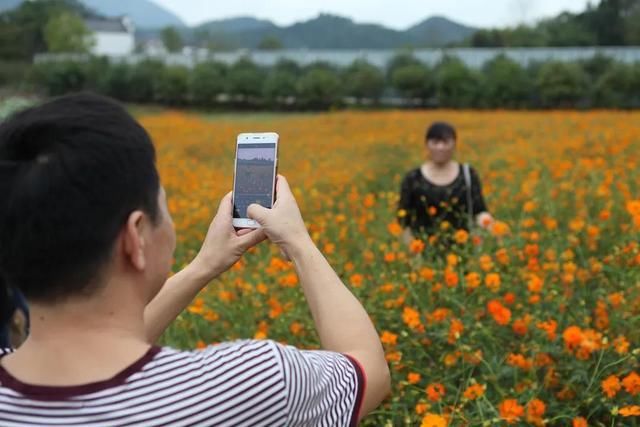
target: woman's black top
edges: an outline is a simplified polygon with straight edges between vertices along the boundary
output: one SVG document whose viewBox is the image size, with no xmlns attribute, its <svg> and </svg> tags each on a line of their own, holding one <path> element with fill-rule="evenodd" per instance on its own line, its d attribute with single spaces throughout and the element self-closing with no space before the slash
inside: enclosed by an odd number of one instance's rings
<svg viewBox="0 0 640 427">
<path fill-rule="evenodd" d="M 423 234 L 433 234 L 443 221 L 447 221 L 451 226 L 453 230 L 463 229 L 468 230 L 469 213 L 467 199 L 467 191 L 462 164 L 460 164 L 458 175 L 452 183 L 443 186 L 435 184 L 426 179 L 419 168 L 410 171 L 402 181 L 398 215 L 398 220 L 403 227 L 409 227 L 414 233 Z M 470 167 L 472 206 L 474 216 L 487 210 L 482 193 L 481 183 L 476 170 Z"/>
</svg>

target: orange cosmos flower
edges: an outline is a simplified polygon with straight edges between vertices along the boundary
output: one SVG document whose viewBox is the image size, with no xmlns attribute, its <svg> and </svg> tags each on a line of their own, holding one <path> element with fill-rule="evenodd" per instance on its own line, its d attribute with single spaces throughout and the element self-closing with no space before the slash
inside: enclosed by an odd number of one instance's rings
<svg viewBox="0 0 640 427">
<path fill-rule="evenodd" d="M 500 417 L 509 424 L 514 424 L 519 421 L 524 414 L 524 408 L 518 404 L 517 400 L 513 399 L 507 399 L 500 404 L 499 409 Z"/>
<path fill-rule="evenodd" d="M 578 347 L 581 343 L 583 339 L 583 333 L 580 327 L 575 326 L 567 327 L 563 333 L 563 338 L 567 349 L 572 350 Z"/>
<path fill-rule="evenodd" d="M 402 316 L 403 320 L 410 328 L 415 329 L 419 328 L 422 324 L 421 323 L 420 316 L 418 311 L 410 307 L 404 307 Z"/>
<path fill-rule="evenodd" d="M 621 388 L 620 379 L 615 375 L 611 375 L 602 381 L 601 385 L 603 392 L 607 397 L 612 398 L 616 395 Z"/>
<path fill-rule="evenodd" d="M 487 305 L 487 309 L 494 319 L 499 325 L 506 325 L 510 322 L 511 316 L 511 311 L 507 308 L 502 305 L 499 300 L 491 300 Z"/>
<path fill-rule="evenodd" d="M 485 278 L 485 285 L 494 293 L 499 291 L 501 284 L 501 278 L 499 274 L 495 273 L 489 273 Z"/>
<path fill-rule="evenodd" d="M 479 287 L 481 283 L 481 278 L 479 274 L 475 272 L 470 272 L 472 273 L 468 273 L 465 277 L 465 284 L 467 288 L 471 289 L 475 289 Z"/>
<path fill-rule="evenodd" d="M 428 399 L 432 401 L 432 402 L 436 402 L 440 401 L 445 394 L 446 393 L 445 388 L 442 384 L 438 383 L 434 383 L 429 385 L 426 389 L 426 391 Z"/>
<path fill-rule="evenodd" d="M 546 409 L 544 402 L 539 399 L 534 399 L 527 404 L 527 417 L 530 422 L 536 423 L 536 421 L 540 421 L 544 414 Z"/>
<path fill-rule="evenodd" d="M 501 237 L 505 236 L 510 233 L 510 229 L 508 225 L 508 224 L 505 223 L 500 221 L 495 221 L 491 227 L 490 228 L 491 233 L 495 236 L 497 237 Z"/>
<path fill-rule="evenodd" d="M 392 346 L 397 344 L 397 338 L 398 338 L 397 334 L 388 331 L 384 331 L 381 335 L 381 342 L 384 344 Z"/>
<path fill-rule="evenodd" d="M 463 394 L 464 397 L 469 400 L 474 400 L 484 395 L 485 390 L 486 386 L 478 384 L 474 384 L 466 388 Z"/>
<path fill-rule="evenodd" d="M 640 406 L 636 405 L 632 405 L 630 406 L 626 406 L 619 409 L 618 413 L 624 417 L 639 416 L 640 416 Z"/>
<path fill-rule="evenodd" d="M 586 419 L 582 417 L 577 417 L 572 420 L 572 427 L 588 427 L 588 424 Z"/>
<path fill-rule="evenodd" d="M 427 413 L 423 418 L 420 427 L 447 427 L 447 420 L 442 416 L 431 413 Z"/>
<path fill-rule="evenodd" d="M 415 384 L 421 381 L 421 375 L 418 373 L 410 372 L 407 377 L 407 381 L 411 384 Z"/>
<path fill-rule="evenodd" d="M 454 239 L 458 244 L 463 245 L 467 243 L 469 239 L 469 234 L 466 230 L 462 229 L 459 229 L 454 235 Z"/>
<path fill-rule="evenodd" d="M 634 371 L 629 374 L 622 380 L 622 384 L 624 388 L 627 392 L 633 396 L 637 395 L 640 391 L 640 376 Z"/>
<path fill-rule="evenodd" d="M 412 253 L 417 254 L 422 253 L 426 247 L 424 242 L 422 240 L 418 239 L 414 239 L 410 244 L 409 248 Z"/>
<path fill-rule="evenodd" d="M 457 286 L 459 282 L 459 279 L 458 274 L 449 268 L 447 268 L 444 273 L 446 285 L 451 288 Z"/>
<path fill-rule="evenodd" d="M 430 407 L 431 406 L 427 403 L 423 402 L 420 402 L 416 404 L 415 411 L 417 415 L 423 415 Z"/>
<path fill-rule="evenodd" d="M 401 226 L 396 222 L 395 221 L 389 224 L 388 223 L 387 229 L 389 233 L 396 237 L 402 234 L 403 230 Z"/>
</svg>

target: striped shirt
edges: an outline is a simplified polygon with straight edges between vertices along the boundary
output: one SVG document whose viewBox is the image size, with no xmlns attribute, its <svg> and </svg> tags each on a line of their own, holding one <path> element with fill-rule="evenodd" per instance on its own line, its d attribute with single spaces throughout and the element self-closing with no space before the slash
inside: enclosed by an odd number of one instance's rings
<svg viewBox="0 0 640 427">
<path fill-rule="evenodd" d="M 196 351 L 180 351 L 169 348 L 153 347 L 140 359 L 110 379 L 90 384 L 63 387 L 26 384 L 15 378 L 0 366 L 0 425 L 4 427 L 23 426 L 146 426 L 352 426 L 357 425 L 365 384 L 364 372 L 356 360 L 342 354 L 324 351 L 303 351 L 271 341 L 250 341 L 224 343 Z"/>
</svg>

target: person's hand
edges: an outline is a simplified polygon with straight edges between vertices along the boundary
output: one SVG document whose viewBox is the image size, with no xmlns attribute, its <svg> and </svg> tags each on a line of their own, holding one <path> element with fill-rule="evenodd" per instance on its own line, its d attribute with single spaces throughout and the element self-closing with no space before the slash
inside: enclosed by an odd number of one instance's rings
<svg viewBox="0 0 640 427">
<path fill-rule="evenodd" d="M 221 201 L 217 213 L 210 226 L 207 235 L 200 251 L 190 266 L 210 280 L 227 270 L 240 259 L 246 251 L 266 239 L 264 231 L 260 229 L 253 230 L 247 229 L 236 231 L 233 225 L 232 214 L 233 207 L 231 193 L 228 193 Z"/>
<path fill-rule="evenodd" d="M 257 204 L 253 204 L 249 206 L 247 212 L 249 217 L 259 223 L 270 241 L 278 245 L 283 251 L 287 257 L 301 244 L 310 242 L 311 240 L 303 220 L 297 203 L 286 179 L 282 176 L 278 175 L 276 186 L 277 199 L 272 209 L 267 209 Z"/>
</svg>

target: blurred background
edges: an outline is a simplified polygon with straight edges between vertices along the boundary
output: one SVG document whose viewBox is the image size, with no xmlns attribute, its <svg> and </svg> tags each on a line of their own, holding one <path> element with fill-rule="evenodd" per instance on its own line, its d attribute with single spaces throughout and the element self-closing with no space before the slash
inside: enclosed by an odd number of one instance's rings
<svg viewBox="0 0 640 427">
<path fill-rule="evenodd" d="M 640 108 L 640 0 L 607 0 L 595 1 L 499 0 L 489 6 L 475 0 L 422 2 L 414 0 L 364 2 L 359 0 L 344 2 L 244 1 L 227 3 L 189 0 L 0 0 L 0 95 L 5 99 L 40 97 L 90 89 L 128 102 L 211 109 L 290 110 L 319 110 L 349 107 L 544 108 Z"/>
</svg>

